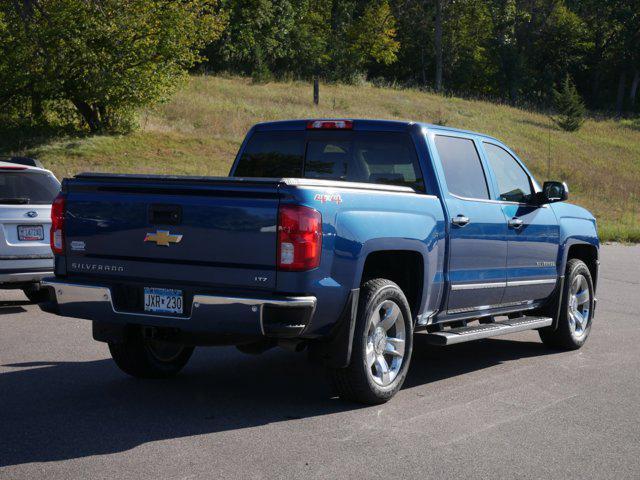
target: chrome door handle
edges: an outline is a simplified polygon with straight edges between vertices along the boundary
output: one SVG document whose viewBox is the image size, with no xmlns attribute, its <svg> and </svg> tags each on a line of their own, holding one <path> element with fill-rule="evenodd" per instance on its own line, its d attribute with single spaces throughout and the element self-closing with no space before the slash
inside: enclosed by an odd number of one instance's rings
<svg viewBox="0 0 640 480">
<path fill-rule="evenodd" d="M 459 215 L 453 218 L 452 219 L 452 223 L 457 226 L 462 227 L 466 226 L 469 222 L 470 224 L 470 219 L 467 217 L 461 214 L 459 214 Z"/>
<path fill-rule="evenodd" d="M 508 223 L 509 227 L 516 229 L 518 229 L 522 227 L 524 225 L 524 221 L 523 220 L 516 217 L 513 217 L 515 218 L 510 219 Z"/>
</svg>

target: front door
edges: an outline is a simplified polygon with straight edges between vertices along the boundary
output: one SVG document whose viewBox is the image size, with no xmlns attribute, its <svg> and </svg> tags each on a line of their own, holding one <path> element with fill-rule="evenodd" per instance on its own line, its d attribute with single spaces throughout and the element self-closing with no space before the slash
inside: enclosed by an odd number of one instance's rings
<svg viewBox="0 0 640 480">
<path fill-rule="evenodd" d="M 502 303 L 510 304 L 523 303 L 547 298 L 554 290 L 558 277 L 556 264 L 559 246 L 559 226 L 554 212 L 548 205 L 540 206 L 528 203 L 533 192 L 533 182 L 529 175 L 515 158 L 507 150 L 495 144 L 486 142 L 483 145 L 488 162 L 493 172 L 508 230 L 507 285 Z"/>
<path fill-rule="evenodd" d="M 491 201 L 485 173 L 473 138 L 464 136 L 435 135 L 434 140 L 447 190 L 444 194 L 447 210 L 452 223 L 449 227 L 449 249 L 447 314 L 457 314 L 493 308 L 500 306 L 506 283 L 507 239 L 508 231 L 500 202 Z"/>
</svg>

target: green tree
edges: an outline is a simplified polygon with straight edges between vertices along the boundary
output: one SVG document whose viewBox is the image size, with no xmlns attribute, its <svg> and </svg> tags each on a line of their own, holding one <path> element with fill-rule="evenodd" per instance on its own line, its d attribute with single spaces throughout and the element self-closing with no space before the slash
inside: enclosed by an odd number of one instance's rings
<svg viewBox="0 0 640 480">
<path fill-rule="evenodd" d="M 291 40 L 292 32 L 296 30 L 296 14 L 298 10 L 294 2 L 287 0 L 225 0 L 222 7 L 229 13 L 229 25 L 219 42 L 213 48 L 218 50 L 225 67 L 246 74 L 251 75 L 260 80 L 266 80 L 276 68 L 279 61 L 293 55 L 294 46 Z"/>
<path fill-rule="evenodd" d="M 224 69 L 252 76 L 259 79 L 290 74 L 304 78 L 319 75 L 331 80 L 351 81 L 368 70 L 371 65 L 387 65 L 396 61 L 399 44 L 396 38 L 396 21 L 389 0 L 223 0 L 223 9 L 229 13 L 229 26 L 221 38 L 207 48 L 207 55 L 214 69 Z"/>
<path fill-rule="evenodd" d="M 4 24 L 0 41 L 0 102 L 22 101 L 31 104 L 31 116 L 36 120 L 42 115 L 45 104 L 70 102 L 92 131 L 115 129 L 129 123 L 135 108 L 166 99 L 191 67 L 200 59 L 198 51 L 204 44 L 219 36 L 224 24 L 224 18 L 217 10 L 217 0 L 185 0 L 181 1 L 159 0 L 26 0 L 22 2 L 2 2 L 0 9 Z"/>
<path fill-rule="evenodd" d="M 584 122 L 584 118 L 586 111 L 583 101 L 578 93 L 574 84 L 567 74 L 559 91 L 554 89 L 553 94 L 555 107 L 558 112 L 557 116 L 552 118 L 554 122 L 563 130 L 572 132 L 578 130 Z"/>
<path fill-rule="evenodd" d="M 396 20 L 388 0 L 361 1 L 351 0 L 332 0 L 331 5 L 330 22 L 331 28 L 328 33 L 329 37 L 327 41 L 329 60 L 326 66 L 324 75 L 330 79 L 352 82 L 361 76 L 365 75 L 372 65 L 388 65 L 396 62 L 399 45 L 396 39 Z"/>
<path fill-rule="evenodd" d="M 387 0 L 382 0 L 367 5 L 362 14 L 352 25 L 348 31 L 348 38 L 351 52 L 357 60 L 356 68 L 360 68 L 369 61 L 386 65 L 390 65 L 396 61 L 400 43 L 396 40 L 396 20 Z"/>
</svg>

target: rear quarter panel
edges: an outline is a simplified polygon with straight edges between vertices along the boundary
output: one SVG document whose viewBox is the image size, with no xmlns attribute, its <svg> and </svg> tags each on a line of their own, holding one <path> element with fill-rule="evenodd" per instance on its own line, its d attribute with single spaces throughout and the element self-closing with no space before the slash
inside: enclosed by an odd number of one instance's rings
<svg viewBox="0 0 640 480">
<path fill-rule="evenodd" d="M 318 296 L 318 307 L 312 324 L 305 333 L 311 336 L 326 334 L 339 317 L 345 307 L 350 290 L 359 288 L 366 259 L 370 253 L 383 250 L 404 250 L 417 252 L 423 257 L 425 286 L 421 305 L 420 313 L 434 308 L 439 303 L 442 293 L 442 276 L 445 251 L 445 226 L 443 210 L 439 199 L 435 196 L 418 193 L 371 191 L 347 188 L 292 187 L 284 186 L 281 191 L 281 202 L 305 205 L 321 212 L 323 229 L 321 267 L 303 275 L 293 272 L 279 272 L 277 280 L 278 290 L 285 292 L 310 293 Z"/>
</svg>

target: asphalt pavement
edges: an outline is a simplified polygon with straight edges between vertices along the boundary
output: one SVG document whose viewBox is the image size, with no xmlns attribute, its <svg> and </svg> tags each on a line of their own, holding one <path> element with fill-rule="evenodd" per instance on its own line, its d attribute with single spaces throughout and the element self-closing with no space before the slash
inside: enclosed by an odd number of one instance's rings
<svg viewBox="0 0 640 480">
<path fill-rule="evenodd" d="M 124 376 L 113 364 L 105 344 L 92 341 L 90 322 L 52 316 L 29 304 L 20 292 L 0 292 L 0 479 L 95 479 L 302 478 L 306 479 L 475 478 L 639 479 L 640 473 L 640 246 L 603 246 L 598 308 L 590 339 L 582 350 L 556 353 L 544 348 L 534 331 L 448 347 L 428 347 L 418 340 L 408 378 L 402 391 L 387 405 L 367 408 L 332 398 L 322 370 L 308 363 L 305 356 L 276 349 L 259 356 L 245 355 L 230 347 L 199 349 L 181 375 L 173 380 L 141 381 Z"/>
</svg>

